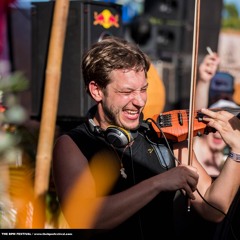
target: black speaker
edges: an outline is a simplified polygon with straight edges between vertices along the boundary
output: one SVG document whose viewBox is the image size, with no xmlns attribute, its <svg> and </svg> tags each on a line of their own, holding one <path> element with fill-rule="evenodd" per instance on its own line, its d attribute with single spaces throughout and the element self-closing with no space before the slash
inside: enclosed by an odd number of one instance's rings
<svg viewBox="0 0 240 240">
<path fill-rule="evenodd" d="M 167 86 L 174 94 L 174 98 L 170 98 L 170 94 L 166 94 L 166 111 L 175 108 L 188 108 L 189 106 L 190 88 L 191 84 L 193 40 L 194 30 L 195 5 L 196 1 L 192 0 L 150 0 L 145 1 L 144 10 L 144 15 L 147 16 L 152 25 L 148 41 L 141 45 L 141 48 L 155 60 L 161 60 L 171 66 L 171 80 L 168 76 L 164 76 L 164 82 L 168 84 Z M 198 64 L 202 61 L 203 57 L 207 54 L 206 47 L 210 46 L 214 52 L 218 50 L 218 44 L 219 34 L 221 27 L 221 20 L 223 5 L 223 0 L 207 1 L 209 0 L 201 0 L 199 12 L 200 16 L 198 50 Z"/>
<path fill-rule="evenodd" d="M 171 60 L 170 56 L 174 54 L 191 54 L 192 50 L 194 27 L 195 1 L 191 0 L 151 0 L 145 1 L 144 10 L 144 14 L 148 16 L 154 27 L 152 29 L 153 31 L 152 36 L 154 36 L 155 42 L 154 48 L 156 49 L 158 57 L 163 60 Z M 200 3 L 200 8 L 199 13 L 200 13 L 199 36 L 199 54 L 206 54 L 206 46 L 211 46 L 213 50 L 217 50 L 218 41 L 218 37 L 221 25 L 221 19 L 223 0 L 210 1 L 206 0 L 202 0 Z"/>
<path fill-rule="evenodd" d="M 86 116 L 88 109 L 93 105 L 93 101 L 86 93 L 81 71 L 81 59 L 84 52 L 89 48 L 91 44 L 100 40 L 105 36 L 110 35 L 121 37 L 123 36 L 122 17 L 122 6 L 118 4 L 92 1 L 70 1 L 68 18 L 63 56 L 58 108 L 57 117 L 57 121 L 79 121 Z M 32 2 L 32 9 L 32 82 L 32 118 L 40 118 L 41 113 L 44 89 L 45 71 L 47 62 L 49 39 L 50 41 L 51 26 L 54 10 L 54 1 L 48 2 Z"/>
<path fill-rule="evenodd" d="M 185 23 L 183 40 L 182 45 L 183 52 L 179 55 L 176 70 L 176 80 L 179 84 L 178 90 L 179 98 L 180 108 L 188 108 L 189 106 L 191 80 L 192 66 L 191 67 L 192 59 L 193 36 L 194 18 L 194 7 L 195 1 L 187 0 L 186 4 L 188 4 L 189 9 L 193 9 L 191 11 L 187 11 L 187 13 L 185 16 Z M 219 35 L 221 27 L 221 20 L 223 5 L 223 0 L 207 1 L 209 0 L 200 0 L 200 16 L 199 35 L 198 58 L 198 66 L 204 57 L 207 53 L 206 47 L 210 46 L 213 51 L 218 51 L 218 47 Z"/>
<path fill-rule="evenodd" d="M 169 19 L 182 20 L 184 16 L 184 12 L 186 8 L 185 2 L 187 1 L 185 0 L 146 0 L 144 3 L 144 9 L 145 13 L 149 13 L 152 15 L 151 16 L 162 19 Z"/>
</svg>

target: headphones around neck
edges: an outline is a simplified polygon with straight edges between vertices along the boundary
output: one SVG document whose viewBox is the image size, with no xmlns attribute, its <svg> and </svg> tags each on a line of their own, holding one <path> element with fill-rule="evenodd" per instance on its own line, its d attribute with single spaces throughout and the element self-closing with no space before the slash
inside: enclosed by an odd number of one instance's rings
<svg viewBox="0 0 240 240">
<path fill-rule="evenodd" d="M 93 134 L 97 134 L 99 136 L 103 137 L 109 144 L 115 146 L 113 147 L 121 148 L 125 147 L 130 143 L 137 137 L 138 133 L 138 131 L 133 131 L 135 132 L 129 131 L 128 131 L 120 127 L 114 125 L 110 125 L 106 130 L 104 130 L 95 124 L 92 118 L 89 118 L 88 121 L 90 130 Z"/>
</svg>

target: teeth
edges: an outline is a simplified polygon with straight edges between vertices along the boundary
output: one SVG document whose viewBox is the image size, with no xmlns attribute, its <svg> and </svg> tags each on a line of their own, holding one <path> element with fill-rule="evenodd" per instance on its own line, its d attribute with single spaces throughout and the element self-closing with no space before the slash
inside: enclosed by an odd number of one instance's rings
<svg viewBox="0 0 240 240">
<path fill-rule="evenodd" d="M 128 113 L 133 115 L 138 113 L 136 112 L 138 111 L 127 111 Z"/>
</svg>

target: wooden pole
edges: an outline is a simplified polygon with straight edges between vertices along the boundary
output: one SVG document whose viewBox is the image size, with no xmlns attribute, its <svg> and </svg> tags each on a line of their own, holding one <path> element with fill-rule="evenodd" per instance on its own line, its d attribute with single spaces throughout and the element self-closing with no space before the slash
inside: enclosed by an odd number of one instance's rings
<svg viewBox="0 0 240 240">
<path fill-rule="evenodd" d="M 61 74 L 62 60 L 65 38 L 68 14 L 69 4 L 69 0 L 55 0 L 53 20 L 51 31 L 47 64 L 45 80 L 45 85 L 43 103 L 42 112 L 39 135 L 36 158 L 35 180 L 34 185 L 34 194 L 36 198 L 44 197 L 48 189 L 53 146 L 55 131 L 56 119 L 58 104 L 59 93 Z"/>
</svg>

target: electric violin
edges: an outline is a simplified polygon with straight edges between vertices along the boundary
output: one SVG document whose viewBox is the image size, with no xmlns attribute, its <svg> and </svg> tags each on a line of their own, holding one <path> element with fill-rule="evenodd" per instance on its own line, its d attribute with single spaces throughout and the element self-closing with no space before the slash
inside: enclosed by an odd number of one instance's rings
<svg viewBox="0 0 240 240">
<path fill-rule="evenodd" d="M 154 115 L 152 118 L 156 124 L 152 124 L 152 125 L 159 138 L 163 137 L 163 133 L 166 138 L 175 142 L 180 142 L 185 140 L 188 138 L 189 116 L 189 110 L 174 110 Z M 194 111 L 193 132 L 193 137 L 202 135 L 217 131 L 213 128 L 206 125 L 208 123 L 203 120 L 204 114 L 199 110 Z M 236 116 L 240 119 L 240 108 L 215 108 L 209 109 L 216 112 L 219 111 L 224 110 L 229 112 Z"/>
</svg>

